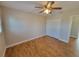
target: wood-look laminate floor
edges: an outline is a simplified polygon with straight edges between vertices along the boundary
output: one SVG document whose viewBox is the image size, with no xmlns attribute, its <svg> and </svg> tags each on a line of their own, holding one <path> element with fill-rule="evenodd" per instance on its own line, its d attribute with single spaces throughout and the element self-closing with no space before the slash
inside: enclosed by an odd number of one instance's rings
<svg viewBox="0 0 79 59">
<path fill-rule="evenodd" d="M 79 54 L 79 48 L 76 42 L 76 39 L 72 38 L 70 38 L 70 40 L 68 44 L 67 44 L 56 39 L 48 36 L 45 36 L 43 37 L 29 41 L 16 46 L 8 48 L 6 51 L 5 56 L 12 57 L 56 57 L 57 56 L 62 57 L 66 56 L 64 57 L 68 56 L 66 57 L 75 56 L 79 56 L 78 52 Z"/>
</svg>

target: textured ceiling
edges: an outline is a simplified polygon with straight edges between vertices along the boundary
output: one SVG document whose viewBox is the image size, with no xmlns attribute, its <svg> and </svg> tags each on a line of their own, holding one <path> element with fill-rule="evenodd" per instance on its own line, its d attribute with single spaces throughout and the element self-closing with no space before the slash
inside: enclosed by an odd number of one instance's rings
<svg viewBox="0 0 79 59">
<path fill-rule="evenodd" d="M 34 13 L 39 14 L 40 9 L 36 9 L 35 6 L 39 6 L 40 5 L 46 4 L 46 1 L 22 1 L 24 2 L 20 1 L 22 2 L 18 1 L 9 1 L 7 2 L 3 1 L 5 2 L 0 2 L 0 5 L 5 6 L 11 8 L 17 9 L 25 12 L 30 12 Z M 79 1 L 56 1 L 54 5 L 55 6 L 59 6 L 63 8 L 62 10 L 67 10 L 78 9 L 79 7 Z M 57 11 L 58 11 L 58 10 L 57 9 Z"/>
</svg>

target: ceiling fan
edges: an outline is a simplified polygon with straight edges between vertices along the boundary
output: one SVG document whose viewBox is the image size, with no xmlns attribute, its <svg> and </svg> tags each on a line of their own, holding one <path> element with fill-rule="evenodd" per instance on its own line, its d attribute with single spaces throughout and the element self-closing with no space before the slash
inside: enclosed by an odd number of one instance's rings
<svg viewBox="0 0 79 59">
<path fill-rule="evenodd" d="M 52 14 L 52 11 L 55 10 L 61 10 L 63 8 L 59 7 L 52 7 L 55 2 L 53 1 L 48 1 L 47 4 L 42 6 L 36 7 L 34 8 L 40 8 L 41 9 L 40 13 Z"/>
</svg>

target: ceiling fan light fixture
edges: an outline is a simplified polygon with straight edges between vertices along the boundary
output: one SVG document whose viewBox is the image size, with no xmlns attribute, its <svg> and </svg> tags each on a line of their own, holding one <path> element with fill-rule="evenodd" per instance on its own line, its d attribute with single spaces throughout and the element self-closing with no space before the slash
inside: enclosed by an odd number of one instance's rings
<svg viewBox="0 0 79 59">
<path fill-rule="evenodd" d="M 52 1 L 48 1 L 47 4 L 39 7 L 35 7 L 38 8 L 42 9 L 41 10 L 40 13 L 51 14 L 52 14 L 53 10 L 61 10 L 63 8 L 59 7 L 55 7 L 54 4 L 56 2 Z"/>
<path fill-rule="evenodd" d="M 48 14 L 52 11 L 51 10 L 47 9 L 45 9 L 44 13 Z"/>
</svg>

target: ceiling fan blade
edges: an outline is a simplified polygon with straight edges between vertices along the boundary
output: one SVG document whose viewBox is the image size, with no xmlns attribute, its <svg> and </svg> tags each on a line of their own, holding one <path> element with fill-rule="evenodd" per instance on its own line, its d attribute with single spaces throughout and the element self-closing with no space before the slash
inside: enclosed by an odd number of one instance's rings
<svg viewBox="0 0 79 59">
<path fill-rule="evenodd" d="M 52 6 L 55 2 L 53 1 L 48 1 L 46 5 L 47 7 L 48 8 Z"/>
<path fill-rule="evenodd" d="M 38 13 L 40 13 L 44 12 L 44 10 L 42 10 Z"/>
<path fill-rule="evenodd" d="M 55 3 L 54 1 L 51 1 L 51 5 Z"/>
<path fill-rule="evenodd" d="M 55 8 L 51 8 L 54 9 L 63 9 L 60 7 L 53 7 Z"/>
<path fill-rule="evenodd" d="M 49 3 L 49 2 L 48 0 L 46 5 L 50 4 Z"/>
<path fill-rule="evenodd" d="M 53 1 L 49 1 L 51 7 L 55 2 Z"/>
<path fill-rule="evenodd" d="M 37 8 L 44 8 L 42 7 L 34 7 Z"/>
</svg>

